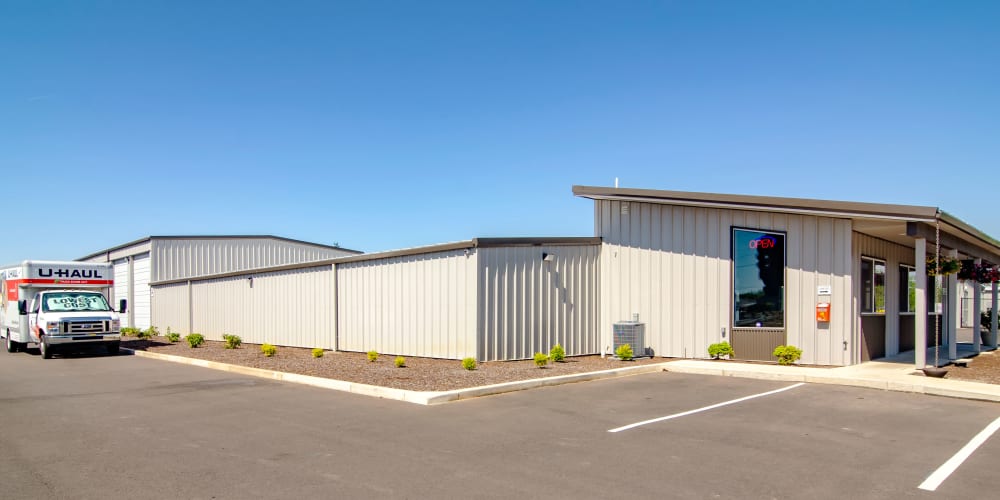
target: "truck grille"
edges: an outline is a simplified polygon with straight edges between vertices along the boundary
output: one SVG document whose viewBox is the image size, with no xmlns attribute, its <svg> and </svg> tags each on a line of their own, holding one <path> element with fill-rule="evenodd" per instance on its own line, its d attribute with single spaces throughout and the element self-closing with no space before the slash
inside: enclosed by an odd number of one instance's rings
<svg viewBox="0 0 1000 500">
<path fill-rule="evenodd" d="M 80 321 L 64 322 L 63 325 L 62 331 L 66 333 L 100 333 L 110 331 L 110 321 L 93 320 L 95 321 Z"/>
</svg>

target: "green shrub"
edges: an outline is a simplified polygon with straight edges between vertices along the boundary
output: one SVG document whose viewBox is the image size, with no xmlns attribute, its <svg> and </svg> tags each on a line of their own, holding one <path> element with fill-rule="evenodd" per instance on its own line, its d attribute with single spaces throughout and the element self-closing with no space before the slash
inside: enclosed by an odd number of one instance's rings
<svg viewBox="0 0 1000 500">
<path fill-rule="evenodd" d="M 462 360 L 462 367 L 467 370 L 476 370 L 477 366 L 477 363 L 474 357 L 467 357 Z"/>
<path fill-rule="evenodd" d="M 196 333 L 192 333 L 184 337 L 191 348 L 196 348 L 204 343 L 204 339 L 203 335 Z"/>
<path fill-rule="evenodd" d="M 121 335 L 128 336 L 137 336 L 140 331 L 138 328 L 130 327 L 121 327 L 120 330 Z"/>
<path fill-rule="evenodd" d="M 397 368 L 401 368 L 406 366 L 406 361 L 404 357 L 402 356 L 397 356 L 394 361 L 395 365 Z"/>
<path fill-rule="evenodd" d="M 315 358 L 319 358 L 323 357 L 324 353 L 324 349 L 320 348 L 313 348 L 311 352 L 313 357 Z"/>
<path fill-rule="evenodd" d="M 374 362 L 378 359 L 379 355 L 376 351 L 372 350 L 367 352 L 367 358 L 370 362 Z"/>
<path fill-rule="evenodd" d="M 730 358 L 734 357 L 735 355 L 734 351 L 731 345 L 728 342 L 724 341 L 723 342 L 711 344 L 708 348 L 708 354 L 713 358 L 717 359 L 722 356 L 726 356 Z"/>
<path fill-rule="evenodd" d="M 181 337 L 178 333 L 174 332 L 166 333 L 166 337 L 169 342 L 174 343 L 179 341 Z"/>
<path fill-rule="evenodd" d="M 779 365 L 790 365 L 801 358 L 802 350 L 792 345 L 780 345 L 773 350 L 773 355 L 778 358 Z"/>
<path fill-rule="evenodd" d="M 534 354 L 534 363 L 540 368 L 544 368 L 547 364 L 549 359 L 548 355 L 538 352 Z"/>
<path fill-rule="evenodd" d="M 225 342 L 225 349 L 235 349 L 240 347 L 242 342 L 241 337 L 236 335 L 224 334 L 223 338 Z"/>
<path fill-rule="evenodd" d="M 148 340 L 155 336 L 157 336 L 159 333 L 155 327 L 151 326 L 145 330 L 140 330 L 136 329 L 135 335 L 140 339 L 144 340 Z"/>
<path fill-rule="evenodd" d="M 616 356 L 622 360 L 627 361 L 632 360 L 634 355 L 632 348 L 630 344 L 623 344 L 618 347 L 615 351 Z"/>
<path fill-rule="evenodd" d="M 556 344 L 550 351 L 549 356 L 553 362 L 563 362 L 565 359 L 565 350 L 560 344 Z"/>
<path fill-rule="evenodd" d="M 263 354 L 267 357 L 272 357 L 277 353 L 277 348 L 273 345 L 265 343 L 261 345 L 261 350 Z"/>
</svg>

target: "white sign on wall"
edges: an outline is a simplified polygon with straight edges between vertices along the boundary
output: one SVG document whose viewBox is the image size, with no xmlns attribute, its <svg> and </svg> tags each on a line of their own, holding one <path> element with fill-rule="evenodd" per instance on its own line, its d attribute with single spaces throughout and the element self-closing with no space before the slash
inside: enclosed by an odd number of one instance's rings
<svg viewBox="0 0 1000 500">
<path fill-rule="evenodd" d="M 817 294 L 820 295 L 832 295 L 832 287 L 829 285 L 819 285 L 817 288 Z"/>
</svg>

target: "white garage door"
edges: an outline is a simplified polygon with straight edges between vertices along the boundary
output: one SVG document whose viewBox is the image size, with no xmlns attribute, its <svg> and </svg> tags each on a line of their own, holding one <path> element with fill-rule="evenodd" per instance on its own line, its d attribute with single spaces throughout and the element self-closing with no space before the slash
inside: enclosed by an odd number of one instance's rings
<svg viewBox="0 0 1000 500">
<path fill-rule="evenodd" d="M 120 300 L 123 299 L 129 300 L 129 290 L 130 286 L 129 279 L 129 267 L 127 259 L 122 259 L 114 261 L 114 290 L 113 307 L 117 308 Z M 130 326 L 128 313 L 121 316 L 121 326 L 126 327 Z M 128 306 L 130 309 L 134 306 L 129 302 Z"/>
<path fill-rule="evenodd" d="M 151 314 L 151 297 L 149 284 L 151 275 L 150 254 L 148 253 L 134 257 L 134 266 L 133 270 L 134 286 L 133 298 L 134 300 L 134 327 L 142 329 L 146 329 L 150 326 Z"/>
</svg>

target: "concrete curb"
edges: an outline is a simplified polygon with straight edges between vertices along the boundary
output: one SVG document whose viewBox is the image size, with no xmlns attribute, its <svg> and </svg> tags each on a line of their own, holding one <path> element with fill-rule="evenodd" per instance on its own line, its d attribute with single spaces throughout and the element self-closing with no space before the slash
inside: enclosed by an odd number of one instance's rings
<svg viewBox="0 0 1000 500">
<path fill-rule="evenodd" d="M 299 384 L 362 395 L 426 405 L 432 405 L 541 387 L 612 378 L 664 371 L 669 362 L 544 378 L 534 379 L 446 391 L 415 391 L 391 388 L 298 374 L 242 366 L 179 356 L 154 353 L 145 351 L 121 348 L 122 351 L 136 356 L 201 367 L 262 378 Z"/>
</svg>

